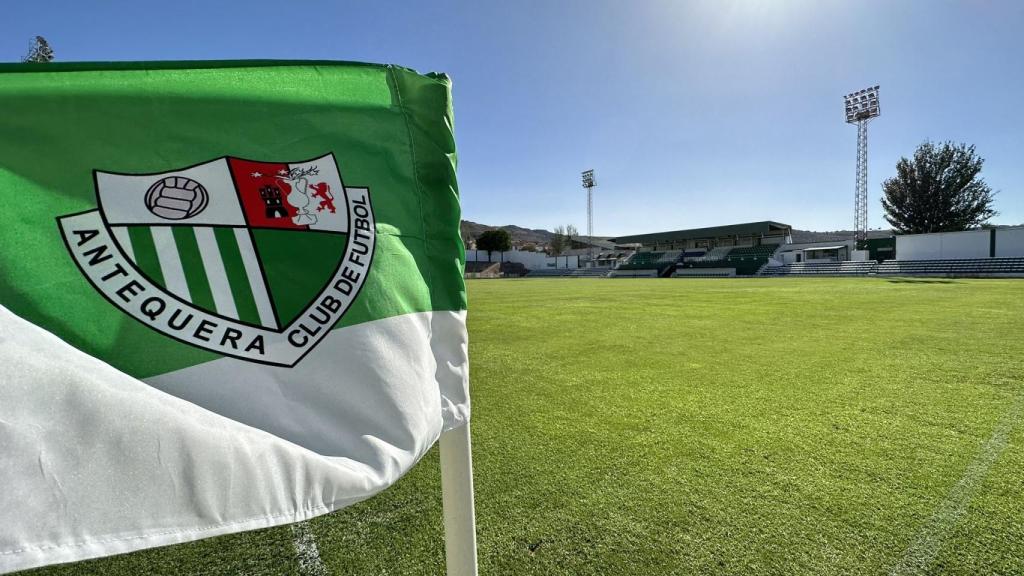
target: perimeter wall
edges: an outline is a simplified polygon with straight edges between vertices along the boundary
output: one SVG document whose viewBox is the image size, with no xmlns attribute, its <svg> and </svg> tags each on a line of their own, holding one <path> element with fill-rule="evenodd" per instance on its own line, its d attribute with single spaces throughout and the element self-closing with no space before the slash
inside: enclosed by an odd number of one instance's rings
<svg viewBox="0 0 1024 576">
<path fill-rule="evenodd" d="M 930 260 L 971 259 L 995 257 L 1024 257 L 1024 227 L 985 229 L 954 232 L 910 235 L 901 235 L 896 237 L 896 259 L 901 260 Z"/>
</svg>

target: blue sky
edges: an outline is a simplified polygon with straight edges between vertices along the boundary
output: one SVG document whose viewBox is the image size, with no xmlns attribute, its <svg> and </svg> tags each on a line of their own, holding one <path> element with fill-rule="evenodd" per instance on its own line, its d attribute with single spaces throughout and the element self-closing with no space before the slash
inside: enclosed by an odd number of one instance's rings
<svg viewBox="0 0 1024 576">
<path fill-rule="evenodd" d="M 855 128 L 842 122 L 842 94 L 879 83 L 883 115 L 870 126 L 870 227 L 884 226 L 879 200 L 882 180 L 893 173 L 896 161 L 925 139 L 973 142 L 987 161 L 983 176 L 998 193 L 996 223 L 1024 224 L 1024 38 L 1024 2 L 721 0 L 710 1 L 392 2 L 251 2 L 10 2 L 0 23 L 0 60 L 20 59 L 34 34 L 47 36 L 61 60 L 308 58 L 398 63 L 423 71 L 445 71 L 453 77 L 464 217 L 478 222 L 551 228 L 559 224 L 585 225 L 585 195 L 579 185 L 580 170 L 596 169 L 595 235 L 617 235 L 766 219 L 780 220 L 802 229 L 829 230 L 852 227 Z"/>
</svg>

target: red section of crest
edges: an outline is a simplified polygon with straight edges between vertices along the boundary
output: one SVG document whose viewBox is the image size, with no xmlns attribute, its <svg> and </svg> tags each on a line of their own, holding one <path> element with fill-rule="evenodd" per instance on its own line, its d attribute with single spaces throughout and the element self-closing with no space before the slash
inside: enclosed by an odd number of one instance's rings
<svg viewBox="0 0 1024 576">
<path fill-rule="evenodd" d="M 228 158 L 234 180 L 240 196 L 247 220 L 250 226 L 260 228 L 308 229 L 307 225 L 296 225 L 291 221 L 298 211 L 287 202 L 287 195 L 292 190 L 289 184 L 276 176 L 288 170 L 287 164 L 249 161 L 235 158 Z"/>
</svg>

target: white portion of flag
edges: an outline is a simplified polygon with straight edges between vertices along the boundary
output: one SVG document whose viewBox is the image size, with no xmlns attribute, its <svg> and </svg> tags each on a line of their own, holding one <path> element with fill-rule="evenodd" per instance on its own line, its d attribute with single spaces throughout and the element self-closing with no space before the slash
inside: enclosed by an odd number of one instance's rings
<svg viewBox="0 0 1024 576">
<path fill-rule="evenodd" d="M 234 232 L 235 236 L 260 320 L 261 325 L 270 328 L 277 328 L 276 318 L 253 244 L 248 229 L 236 228 Z"/>
<path fill-rule="evenodd" d="M 210 286 L 217 313 L 238 320 L 238 314 L 231 288 L 213 229 L 208 227 L 195 227 L 194 232 L 206 276 Z"/>
<path fill-rule="evenodd" d="M 226 159 L 222 158 L 183 170 L 169 172 L 155 175 L 124 175 L 96 171 L 96 181 L 100 206 L 108 223 L 112 225 L 127 224 L 225 225 L 234 226 L 245 225 L 245 219 Z M 164 191 L 150 199 L 152 206 L 147 206 L 147 194 L 152 186 L 167 178 L 173 178 Z M 203 192 L 183 189 L 192 187 L 189 181 L 202 185 Z M 194 215 L 188 215 L 198 209 Z"/>
<path fill-rule="evenodd" d="M 395 481 L 429 450 L 443 429 L 464 423 L 467 382 L 465 311 L 408 314 L 335 330 L 295 368 L 270 368 L 226 357 L 157 377 L 147 385 L 82 352 L 0 306 L 0 484 L 9 497 L 4 499 L 4 521 L 0 526 L 0 572 L 97 557 L 307 519 L 366 499 Z"/>
<path fill-rule="evenodd" d="M 135 262 L 135 258 L 133 248 L 127 227 L 119 226 L 110 228 L 115 239 L 127 256 L 130 261 Z"/>
<path fill-rule="evenodd" d="M 345 194 L 333 155 L 327 155 L 309 162 L 288 164 L 289 169 L 299 169 L 305 171 L 315 168 L 317 175 L 308 177 L 306 192 L 312 202 L 305 208 L 315 217 L 316 222 L 307 225 L 312 230 L 343 232 L 348 232 L 348 215 L 345 209 Z M 332 214 L 329 205 L 333 203 L 335 210 Z"/>
<path fill-rule="evenodd" d="M 154 226 L 150 228 L 153 239 L 165 286 L 167 290 L 186 301 L 191 302 L 191 297 L 183 267 L 172 229 L 165 226 Z"/>
</svg>

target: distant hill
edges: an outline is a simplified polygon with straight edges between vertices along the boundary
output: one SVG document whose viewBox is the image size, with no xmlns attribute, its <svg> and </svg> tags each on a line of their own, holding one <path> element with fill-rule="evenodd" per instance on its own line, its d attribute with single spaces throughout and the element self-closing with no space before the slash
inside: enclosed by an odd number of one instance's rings
<svg viewBox="0 0 1024 576">
<path fill-rule="evenodd" d="M 461 235 L 464 240 L 471 238 L 475 239 L 481 235 L 484 231 L 498 229 L 506 230 L 510 235 L 514 245 L 521 245 L 529 243 L 533 243 L 542 246 L 549 244 L 554 236 L 554 232 L 542 229 L 530 229 L 514 225 L 491 226 L 470 221 L 461 220 Z M 605 236 L 595 236 L 595 240 L 603 240 L 609 238 Z"/>
<path fill-rule="evenodd" d="M 540 229 L 529 229 L 514 225 L 494 226 L 477 223 L 471 221 L 461 220 L 461 235 L 464 240 L 470 238 L 474 239 L 480 236 L 484 231 L 498 229 L 506 230 L 510 235 L 514 244 L 521 244 L 532 243 L 540 245 L 545 245 L 549 243 L 554 235 L 551 231 Z"/>
<path fill-rule="evenodd" d="M 849 240 L 853 238 L 854 234 L 852 230 L 826 231 L 821 232 L 815 231 L 798 230 L 794 229 L 792 233 L 794 243 L 828 242 L 835 241 Z M 879 238 L 893 236 L 892 230 L 868 230 L 868 238 Z"/>
<path fill-rule="evenodd" d="M 514 225 L 493 226 L 465 220 L 461 221 L 461 234 L 463 239 L 476 238 L 484 231 L 496 229 L 502 229 L 508 231 L 514 244 L 521 245 L 528 243 L 543 245 L 549 244 L 555 233 L 542 229 L 529 229 Z M 848 240 L 853 237 L 853 231 L 845 230 L 819 232 L 793 229 L 793 242 L 798 243 L 822 242 Z M 868 233 L 870 238 L 891 236 L 892 231 L 876 230 Z M 595 237 L 603 240 L 608 237 Z"/>
</svg>

